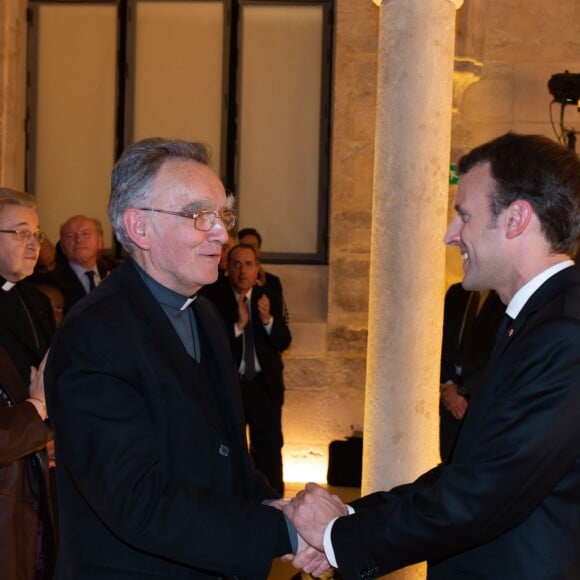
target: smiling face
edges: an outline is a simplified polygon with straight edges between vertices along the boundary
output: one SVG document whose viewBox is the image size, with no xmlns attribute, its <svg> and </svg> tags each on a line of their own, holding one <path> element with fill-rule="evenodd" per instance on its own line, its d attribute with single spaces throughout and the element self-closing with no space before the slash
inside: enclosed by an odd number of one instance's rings
<svg viewBox="0 0 580 580">
<path fill-rule="evenodd" d="M 17 282 L 32 274 L 40 251 L 40 242 L 32 235 L 28 240 L 20 241 L 11 233 L 0 233 L 0 275 L 10 282 Z M 37 212 L 33 209 L 16 205 L 4 204 L 0 207 L 0 229 L 7 230 L 29 230 L 33 233 L 39 229 L 39 220 Z"/>
<path fill-rule="evenodd" d="M 489 194 L 494 185 L 489 163 L 481 163 L 460 177 L 457 192 L 455 206 L 458 215 L 449 225 L 444 240 L 447 245 L 457 246 L 461 253 L 464 273 L 463 286 L 466 290 L 495 289 L 501 295 L 505 282 L 504 277 L 509 271 L 505 262 L 506 252 L 504 230 L 502 226 L 504 219 L 504 211 L 495 219 L 491 216 Z"/>
<path fill-rule="evenodd" d="M 140 211 L 133 208 L 126 212 L 133 213 L 135 224 L 132 240 L 141 249 L 134 255 L 137 261 L 149 275 L 161 284 L 185 296 L 191 296 L 204 285 L 214 282 L 217 278 L 221 247 L 227 240 L 228 234 L 222 221 L 218 218 L 210 231 L 199 231 L 194 226 L 194 220 L 184 217 L 155 212 Z M 153 180 L 150 189 L 150 195 L 146 205 L 157 209 L 193 213 L 203 210 L 220 213 L 229 205 L 222 183 L 208 166 L 191 160 L 171 159 L 164 163 Z"/>
</svg>

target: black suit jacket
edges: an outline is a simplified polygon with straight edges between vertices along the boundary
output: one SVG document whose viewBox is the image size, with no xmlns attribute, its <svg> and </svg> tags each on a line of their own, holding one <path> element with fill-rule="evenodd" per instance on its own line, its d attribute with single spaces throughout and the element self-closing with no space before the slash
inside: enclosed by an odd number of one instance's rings
<svg viewBox="0 0 580 580">
<path fill-rule="evenodd" d="M 576 580 L 580 570 L 580 276 L 577 266 L 558 273 L 542 285 L 529 300 L 494 353 L 479 388 L 474 392 L 450 463 L 431 470 L 414 483 L 368 496 L 356 504 L 356 514 L 336 521 L 331 534 L 342 576 L 348 580 L 382 575 L 397 568 L 428 559 L 431 580 L 474 578 L 501 580 L 526 579 Z"/>
<path fill-rule="evenodd" d="M 272 289 L 268 290 L 259 286 L 254 286 L 252 290 L 251 303 L 251 317 L 255 351 L 271 397 L 273 401 L 281 405 L 283 404 L 284 392 L 282 352 L 291 345 L 291 334 L 285 319 L 281 295 Z M 235 337 L 234 324 L 238 318 L 238 308 L 234 292 L 228 278 L 224 278 L 224 282 L 207 289 L 206 295 L 216 305 L 224 320 L 234 358 L 239 369 L 243 353 L 243 335 Z M 257 303 L 260 297 L 265 294 L 269 297 L 270 303 L 270 312 L 274 319 L 270 335 L 267 333 L 259 318 Z"/>
<path fill-rule="evenodd" d="M 208 392 L 196 380 L 196 364 L 186 351 L 165 313 L 147 288 L 131 259 L 127 259 L 92 293 L 74 306 L 57 333 L 45 372 L 48 409 L 55 432 L 60 513 L 60 542 L 56 580 L 100 580 L 104 578 L 159 578 L 190 579 L 222 577 L 256 579 L 267 577 L 272 558 L 289 550 L 287 529 L 281 511 L 260 504 L 263 498 L 276 496 L 260 474 L 252 469 L 247 450 L 237 372 L 218 311 L 201 296 L 193 304 L 202 343 L 202 356 L 215 378 Z"/>
<path fill-rule="evenodd" d="M 26 280 L 22 280 L 9 291 L 0 290 L 0 346 L 6 350 L 17 369 L 24 383 L 28 384 L 30 380 L 30 366 L 38 366 L 49 345 L 55 329 L 54 317 L 50 300 L 32 284 Z M 21 306 L 18 292 L 26 305 L 31 318 L 30 322 L 27 315 Z M 35 338 L 31 327 L 33 323 L 37 337 Z M 4 283 L 4 279 L 0 277 L 0 286 Z"/>
<path fill-rule="evenodd" d="M 64 300 L 64 312 L 66 313 L 76 302 L 85 297 L 87 293 L 79 279 L 71 267 L 68 261 L 62 259 L 57 261 L 54 270 L 44 273 L 34 275 L 33 281 L 46 282 L 59 288 L 63 294 Z M 109 270 L 97 263 L 97 268 L 102 282 L 109 273 Z"/>
</svg>

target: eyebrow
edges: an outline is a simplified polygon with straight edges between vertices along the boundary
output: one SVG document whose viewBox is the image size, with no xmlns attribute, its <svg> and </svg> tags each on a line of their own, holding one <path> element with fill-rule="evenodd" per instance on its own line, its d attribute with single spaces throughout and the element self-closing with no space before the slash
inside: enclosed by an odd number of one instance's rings
<svg viewBox="0 0 580 580">
<path fill-rule="evenodd" d="M 179 210 L 177 211 L 181 211 L 189 213 L 195 213 L 201 210 L 209 208 L 207 202 L 201 200 L 188 203 Z"/>
<path fill-rule="evenodd" d="M 183 207 L 181 211 L 191 213 L 195 213 L 201 211 L 214 211 L 214 200 L 207 198 L 203 198 L 201 199 L 192 201 L 187 204 Z M 233 205 L 235 204 L 235 198 L 232 194 L 226 198 L 226 201 L 222 209 L 217 211 L 229 210 L 233 209 Z"/>
<path fill-rule="evenodd" d="M 38 225 L 34 226 L 29 223 L 29 222 L 25 221 L 21 221 L 11 225 L 10 222 L 7 226 L 14 229 L 15 228 L 23 228 L 34 229 L 34 228 L 38 229 L 40 226 Z"/>
</svg>

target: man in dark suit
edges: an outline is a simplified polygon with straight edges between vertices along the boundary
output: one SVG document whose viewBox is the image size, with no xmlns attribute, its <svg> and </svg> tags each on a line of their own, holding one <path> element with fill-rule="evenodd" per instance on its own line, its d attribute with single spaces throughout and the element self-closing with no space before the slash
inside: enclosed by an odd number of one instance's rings
<svg viewBox="0 0 580 580">
<path fill-rule="evenodd" d="M 26 193 L 1 187 L 0 192 L 0 346 L 6 350 L 24 382 L 28 384 L 31 366 L 37 367 L 46 351 L 55 329 L 55 324 L 50 301 L 45 295 L 34 287 L 26 278 L 32 274 L 37 260 L 44 235 L 39 229 L 39 221 L 34 198 Z"/>
<path fill-rule="evenodd" d="M 267 476 L 270 483 L 283 496 L 284 490 L 282 455 L 283 438 L 282 429 L 282 409 L 284 398 L 283 365 L 281 354 L 291 345 L 291 334 L 283 314 L 282 298 L 272 287 L 268 289 L 256 285 L 259 264 L 254 248 L 246 244 L 239 244 L 231 249 L 228 255 L 228 275 L 224 284 L 208 288 L 207 296 L 216 304 L 225 321 L 233 354 L 240 374 L 245 416 L 249 429 L 251 451 L 257 468 Z M 246 353 L 250 358 L 251 373 L 246 366 Z"/>
<path fill-rule="evenodd" d="M 507 307 L 505 321 L 480 384 L 473 394 L 450 463 L 437 466 L 413 483 L 367 496 L 353 503 L 354 513 L 345 517 L 346 507 L 314 483 L 286 508 L 301 534 L 316 547 L 323 548 L 347 580 L 377 577 L 404 566 L 427 559 L 429 579 L 578 579 L 580 563 L 580 272 L 572 260 L 580 225 L 580 162 L 574 153 L 543 136 L 508 134 L 481 146 L 462 158 L 459 164 L 460 176 L 455 204 L 458 216 L 449 226 L 444 242 L 459 247 L 463 260 L 465 290 L 495 289 Z"/>
<path fill-rule="evenodd" d="M 99 261 L 103 246 L 103 232 L 101 223 L 97 219 L 82 215 L 76 215 L 71 217 L 61 226 L 59 244 L 62 254 L 57 258 L 54 270 L 44 274 L 38 274 L 35 278 L 39 283 L 47 282 L 59 287 L 64 297 L 64 307 L 65 313 L 79 300 L 84 297 L 106 277 L 108 271 Z"/>
<path fill-rule="evenodd" d="M 505 310 L 505 306 L 495 291 L 465 291 L 461 284 L 454 284 L 448 289 L 445 298 L 440 376 L 440 422 L 439 435 L 441 460 L 447 463 L 452 452 L 457 435 L 478 377 L 488 360 L 494 344 L 498 325 Z"/>
<path fill-rule="evenodd" d="M 266 291 L 272 290 L 281 296 L 283 304 L 285 322 L 289 323 L 289 313 L 284 298 L 282 283 L 279 277 L 265 270 L 260 263 L 256 283 L 266 289 Z M 262 243 L 262 235 L 254 228 L 241 228 L 238 233 L 238 237 L 239 243 L 247 244 L 253 247 L 259 263 L 261 259 Z"/>
<path fill-rule="evenodd" d="M 197 290 L 216 279 L 220 250 L 237 218 L 221 182 L 208 166 L 208 153 L 202 144 L 149 138 L 128 148 L 113 167 L 109 214 L 116 236 L 130 256 L 98 287 L 69 311 L 54 341 L 45 372 L 48 408 L 55 433 L 57 482 L 60 512 L 56 580 L 78 580 L 170 578 L 183 580 L 229 578 L 266 579 L 273 557 L 291 552 L 289 529 L 282 512 L 261 502 L 278 495 L 251 465 L 246 444 L 238 374 L 219 312 Z M 311 567 L 321 571 L 326 565 L 316 553 Z"/>
</svg>

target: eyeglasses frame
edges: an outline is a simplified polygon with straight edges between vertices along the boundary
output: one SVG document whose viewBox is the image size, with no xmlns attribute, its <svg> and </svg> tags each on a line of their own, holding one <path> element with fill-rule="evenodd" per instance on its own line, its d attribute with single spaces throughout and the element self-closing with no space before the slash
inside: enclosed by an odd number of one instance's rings
<svg viewBox="0 0 580 580">
<path fill-rule="evenodd" d="M 192 219 L 194 222 L 194 228 L 200 231 L 210 231 L 215 225 L 217 219 L 220 219 L 228 231 L 232 230 L 236 223 L 238 215 L 236 211 L 228 209 L 220 213 L 218 213 L 208 210 L 201 210 L 198 212 L 193 213 L 181 211 L 176 211 L 166 210 L 149 207 L 142 207 L 138 210 L 154 212 Z M 209 229 L 202 229 L 197 226 L 197 219 L 203 214 L 211 214 L 215 217 Z M 228 227 L 222 217 L 226 212 L 232 216 L 232 223 Z"/>
<path fill-rule="evenodd" d="M 8 233 L 12 234 L 16 237 L 18 241 L 27 242 L 33 237 L 34 237 L 40 245 L 46 240 L 46 234 L 39 230 L 34 231 L 34 232 L 28 229 L 10 229 L 1 229 L 0 233 Z"/>
</svg>

